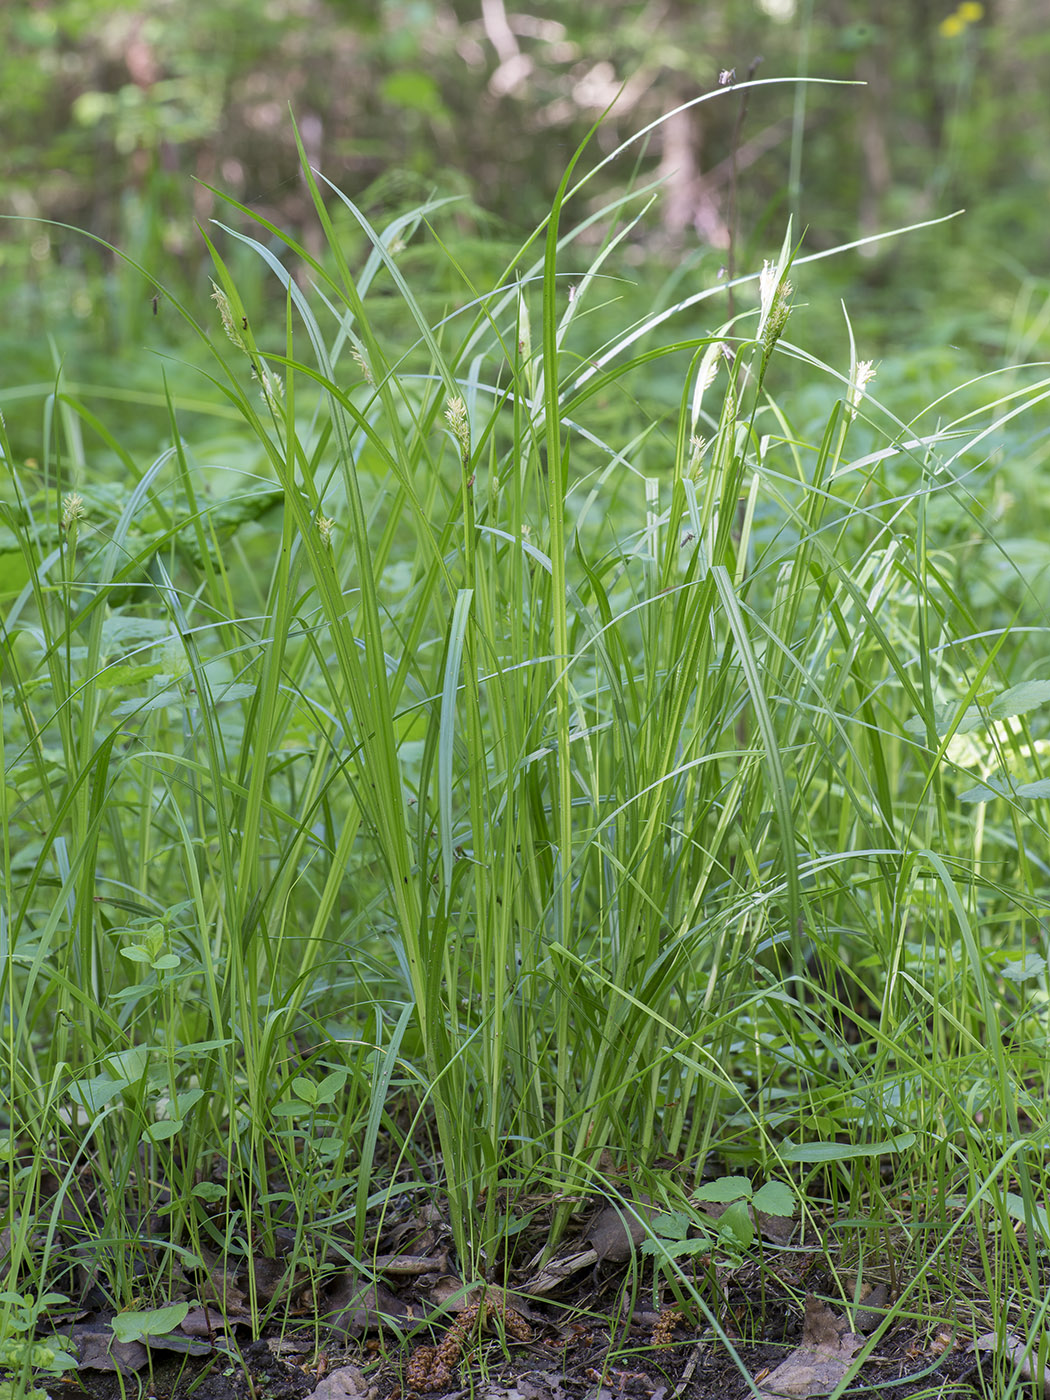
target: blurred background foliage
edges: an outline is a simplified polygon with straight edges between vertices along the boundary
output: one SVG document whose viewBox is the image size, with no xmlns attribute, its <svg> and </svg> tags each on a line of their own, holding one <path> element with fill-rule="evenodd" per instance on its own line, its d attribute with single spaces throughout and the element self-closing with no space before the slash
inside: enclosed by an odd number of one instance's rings
<svg viewBox="0 0 1050 1400">
<path fill-rule="evenodd" d="M 0 10 L 0 212 L 19 217 L 0 229 L 0 272 L 6 310 L 1 350 L 23 355 L 27 337 L 60 330 L 65 354 L 77 342 L 115 347 L 142 340 L 153 291 L 96 242 L 31 220 L 58 220 L 123 249 L 176 295 L 206 293 L 205 249 L 194 222 L 231 218 L 209 187 L 223 191 L 295 234 L 312 253 L 322 248 L 299 170 L 289 110 L 293 111 L 312 163 L 360 203 L 376 225 L 432 194 L 460 196 L 447 215 L 448 234 L 478 285 L 499 271 L 503 254 L 542 218 L 572 151 L 611 102 L 590 163 L 671 108 L 719 86 L 719 75 L 771 79 L 807 75 L 865 86 L 775 84 L 706 103 L 662 124 L 589 186 L 584 198 L 596 209 L 620 188 L 663 177 L 656 207 L 633 233 L 620 268 L 652 301 L 672 298 L 685 277 L 713 281 L 727 267 L 751 271 L 779 245 L 790 212 L 809 252 L 965 207 L 967 216 L 930 234 L 889 241 L 837 260 L 831 276 L 874 345 L 955 340 L 982 354 L 1029 356 L 1045 333 L 1045 213 L 1050 174 L 1050 112 L 1044 79 L 1050 57 L 1050 0 L 985 0 L 985 4 L 886 0 L 877 7 L 846 0 L 432 0 L 209 0 L 21 0 Z"/>
</svg>

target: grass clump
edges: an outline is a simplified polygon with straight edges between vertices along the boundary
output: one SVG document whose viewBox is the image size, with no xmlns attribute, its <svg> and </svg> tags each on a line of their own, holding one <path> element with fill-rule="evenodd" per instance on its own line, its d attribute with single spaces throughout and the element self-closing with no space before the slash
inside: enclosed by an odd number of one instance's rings
<svg viewBox="0 0 1050 1400">
<path fill-rule="evenodd" d="M 283 325 L 246 304 L 216 247 L 212 319 L 186 322 L 213 356 L 192 440 L 172 389 L 163 446 L 144 463 L 60 379 L 46 399 L 39 461 L 22 466 L 4 441 L 3 1081 L 11 1271 L 69 1290 L 87 1248 L 93 1286 L 117 1309 L 132 1307 L 147 1274 L 162 1295 L 216 1276 L 222 1260 L 284 1256 L 311 1273 L 366 1266 L 382 1217 L 426 1179 L 451 1227 L 462 1277 L 502 1278 L 521 1263 L 518 1235 L 558 1238 L 578 1197 L 647 1191 L 675 1222 L 725 1167 L 744 1234 L 751 1178 L 847 1230 L 854 1271 L 874 1255 L 931 1300 L 968 1222 L 981 1222 L 987 1290 L 1035 1299 L 1045 1250 L 1045 718 L 1044 611 L 999 538 L 987 500 L 1008 486 L 1010 444 L 1047 389 L 1035 380 L 903 422 L 874 398 L 873 370 L 844 334 L 842 363 L 825 363 L 791 342 L 792 284 L 819 296 L 791 242 L 757 275 L 758 305 L 710 328 L 696 323 L 699 295 L 594 344 L 587 320 L 640 213 L 627 201 L 564 232 L 571 167 L 548 220 L 542 257 L 527 245 L 492 292 L 464 282 L 463 304 L 432 324 L 398 265 L 400 245 L 428 238 L 429 205 L 377 232 L 343 195 L 306 174 L 328 245 L 316 260 L 271 225 L 226 233 L 256 254 L 281 289 Z M 360 225 L 373 251 L 360 269 L 346 265 L 328 206 Z M 249 1268 L 246 1303 L 256 1317 L 288 1305 Z M 820 409 L 801 421 L 777 392 L 781 369 Z M 659 1255 L 665 1273 L 694 1255 L 685 1225 Z M 653 382 L 676 407 L 659 415 L 646 406 Z"/>
</svg>

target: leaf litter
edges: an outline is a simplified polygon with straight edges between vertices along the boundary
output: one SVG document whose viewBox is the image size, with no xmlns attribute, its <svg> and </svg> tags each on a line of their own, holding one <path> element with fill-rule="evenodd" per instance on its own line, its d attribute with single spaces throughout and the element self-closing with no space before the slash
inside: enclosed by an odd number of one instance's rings
<svg viewBox="0 0 1050 1400">
<path fill-rule="evenodd" d="M 373 1242 L 369 1269 L 333 1262 L 312 1282 L 290 1255 L 213 1258 L 200 1270 L 184 1269 L 182 1298 L 169 1308 L 119 1316 L 98 1307 L 81 1309 L 60 1332 L 78 1359 L 80 1391 L 95 1400 L 116 1400 L 132 1375 L 150 1376 L 150 1394 L 199 1400 L 247 1400 L 264 1392 L 270 1400 L 384 1400 L 414 1396 L 484 1400 L 741 1400 L 799 1400 L 829 1395 L 848 1373 L 870 1332 L 884 1320 L 892 1298 L 885 1282 L 857 1300 L 852 1327 L 819 1296 L 841 1297 L 818 1238 L 790 1243 L 781 1220 L 763 1221 L 749 1205 L 752 1221 L 766 1241 L 764 1259 L 729 1262 L 696 1252 L 681 1261 L 719 1323 L 721 1339 L 699 1311 L 674 1298 L 663 1274 L 655 1298 L 647 1250 L 664 1217 L 647 1198 L 610 1200 L 571 1231 L 563 1248 L 547 1261 L 537 1255 L 506 1276 L 506 1287 L 462 1280 L 455 1272 L 446 1228 L 431 1206 L 385 1223 Z M 851 1396 L 903 1400 L 920 1379 L 957 1382 L 956 1398 L 979 1394 L 967 1381 L 988 1358 L 953 1344 L 929 1345 L 903 1322 L 889 1329 L 850 1385 Z M 711 1239 L 728 1205 L 708 1199 L 696 1228 L 700 1239 Z M 250 1341 L 252 1289 L 258 1305 L 279 1304 L 260 1336 Z M 181 1320 L 162 1335 L 148 1330 L 149 1319 L 177 1315 Z M 138 1336 L 133 1323 L 116 1326 L 118 1316 L 144 1319 Z M 68 1386 L 59 1381 L 47 1393 L 67 1397 Z"/>
<path fill-rule="evenodd" d="M 804 1326 L 802 1343 L 770 1374 L 761 1382 L 760 1400 L 775 1400 L 779 1397 L 811 1397 L 828 1395 L 846 1375 L 854 1356 L 864 1344 L 864 1337 L 849 1331 L 845 1320 L 839 1318 L 811 1293 L 806 1300 Z"/>
</svg>

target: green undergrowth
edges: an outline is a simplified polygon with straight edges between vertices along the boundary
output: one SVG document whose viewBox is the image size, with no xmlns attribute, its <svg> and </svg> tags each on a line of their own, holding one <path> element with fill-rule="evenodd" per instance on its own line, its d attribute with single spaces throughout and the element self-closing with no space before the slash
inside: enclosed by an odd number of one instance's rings
<svg viewBox="0 0 1050 1400">
<path fill-rule="evenodd" d="M 1045 495 L 1045 373 L 1032 366 L 957 384 L 902 421 L 844 320 L 837 346 L 793 343 L 792 286 L 819 303 L 822 272 L 786 237 L 779 259 L 739 280 L 737 315 L 723 324 L 719 290 L 599 337 L 621 248 L 644 215 L 646 192 L 586 216 L 571 166 L 547 224 L 490 287 L 434 235 L 426 205 L 379 231 L 334 188 L 307 176 L 327 245 L 319 260 L 238 206 L 226 231 L 280 287 L 286 315 L 260 319 L 214 249 L 214 304 L 167 303 L 211 357 L 190 391 L 162 363 L 124 443 L 113 402 L 62 381 L 41 395 L 36 457 L 5 452 L 0 551 L 3 622 L 2 1069 L 9 1270 L 18 1287 L 75 1295 L 85 1269 L 116 1311 L 174 1295 L 215 1257 L 286 1253 L 308 1270 L 367 1265 L 383 1221 L 426 1182 L 453 1234 L 461 1276 L 499 1278 L 522 1263 L 518 1239 L 557 1241 L 581 1198 L 652 1198 L 663 1210 L 649 1253 L 699 1307 L 688 1214 L 713 1178 L 730 1177 L 746 1253 L 751 1190 L 794 1203 L 838 1265 L 893 1272 L 902 1309 L 934 1311 L 976 1248 L 984 1294 L 1037 1308 L 1046 1251 L 1047 773 L 1046 544 L 1034 516 Z M 400 268 L 404 248 L 424 245 L 460 279 L 454 309 L 434 315 Z M 372 251 L 350 267 L 331 219 L 355 221 Z"/>
</svg>

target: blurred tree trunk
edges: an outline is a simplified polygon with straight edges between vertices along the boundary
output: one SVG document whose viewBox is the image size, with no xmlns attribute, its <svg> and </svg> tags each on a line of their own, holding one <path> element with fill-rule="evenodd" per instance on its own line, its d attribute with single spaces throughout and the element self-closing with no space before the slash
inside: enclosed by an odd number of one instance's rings
<svg viewBox="0 0 1050 1400">
<path fill-rule="evenodd" d="M 692 229 L 701 243 L 721 249 L 729 246 L 729 232 L 714 186 L 701 170 L 702 119 L 696 108 L 676 113 L 662 124 L 663 146 L 658 174 L 666 181 L 662 213 L 663 232 L 669 248 L 680 249 L 687 230 Z M 686 100 L 679 96 L 676 103 Z"/>
<path fill-rule="evenodd" d="M 862 180 L 858 213 L 859 230 L 862 236 L 872 235 L 885 227 L 884 204 L 892 183 L 892 168 L 887 127 L 887 118 L 891 108 L 891 88 L 890 71 L 884 42 L 860 52 L 857 64 L 857 77 L 866 84 L 861 93 L 858 122 L 859 145 L 862 157 Z"/>
</svg>

